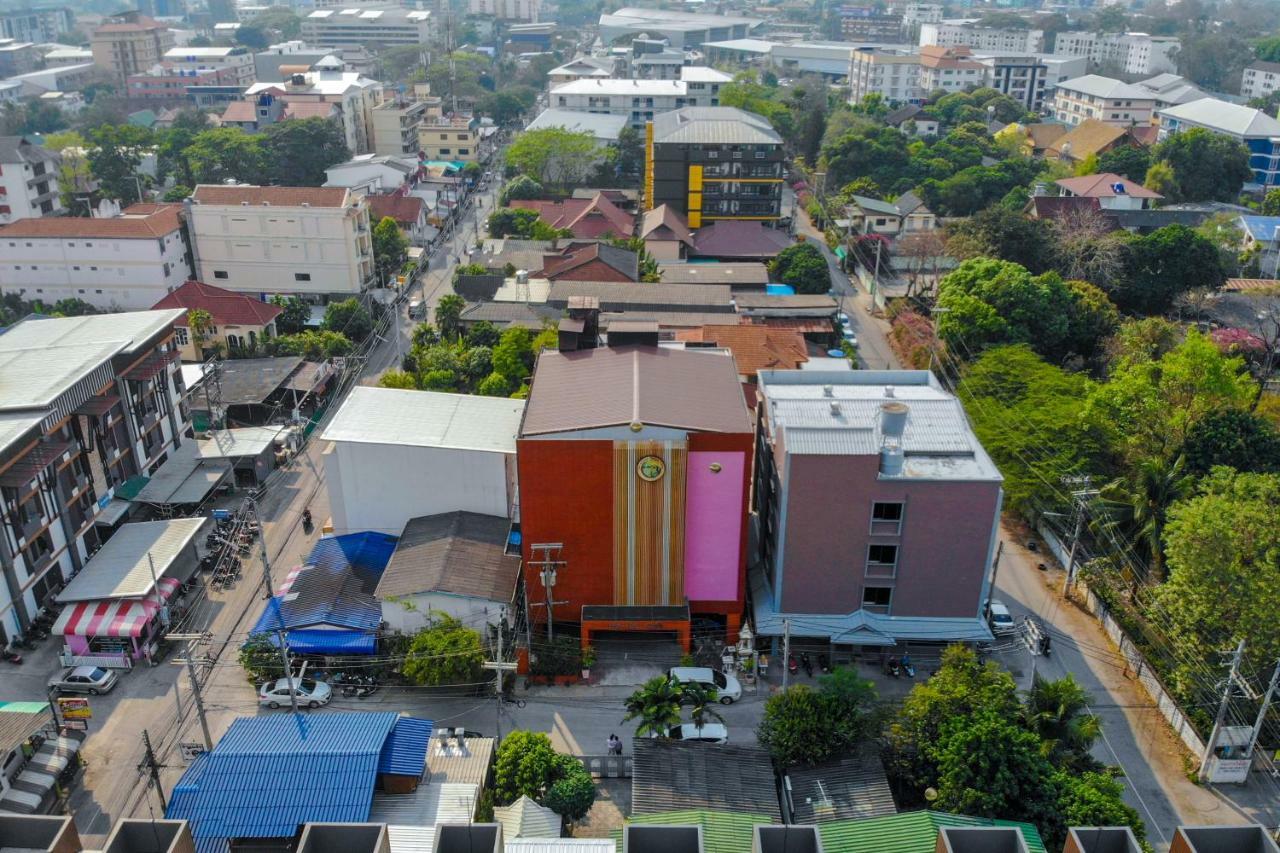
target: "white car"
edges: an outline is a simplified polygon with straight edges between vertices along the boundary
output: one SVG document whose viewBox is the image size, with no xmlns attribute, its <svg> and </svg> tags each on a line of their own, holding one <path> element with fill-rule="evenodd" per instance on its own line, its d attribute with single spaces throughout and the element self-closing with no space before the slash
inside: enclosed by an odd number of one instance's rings
<svg viewBox="0 0 1280 853">
<path fill-rule="evenodd" d="M 298 706 L 313 709 L 328 704 L 332 697 L 332 691 L 327 683 L 305 678 L 292 678 Z M 292 706 L 289 689 L 289 679 L 282 678 L 272 682 L 268 682 L 261 687 L 259 697 L 260 705 L 273 709 Z"/>
<path fill-rule="evenodd" d="M 91 695 L 97 695 L 109 692 L 119 680 L 116 672 L 93 666 L 79 666 L 60 671 L 49 680 L 48 687 L 59 692 L 82 692 Z"/>
<path fill-rule="evenodd" d="M 1002 602 L 994 599 L 989 601 L 989 609 L 988 622 L 994 634 L 1002 635 L 1016 632 L 1016 625 L 1008 607 Z"/>
<path fill-rule="evenodd" d="M 850 316 L 846 313 L 842 312 L 838 314 L 838 320 L 842 325 L 847 326 L 850 324 Z"/>
<path fill-rule="evenodd" d="M 674 667 L 669 670 L 668 678 L 681 684 L 690 683 L 699 684 L 713 693 L 720 703 L 727 705 L 731 704 L 742 696 L 742 687 L 735 677 L 707 667 Z"/>
<path fill-rule="evenodd" d="M 726 725 L 715 723 L 707 723 L 700 727 L 691 722 L 671 727 L 667 735 L 668 739 L 674 740 L 722 744 L 728 743 L 728 734 Z"/>
</svg>

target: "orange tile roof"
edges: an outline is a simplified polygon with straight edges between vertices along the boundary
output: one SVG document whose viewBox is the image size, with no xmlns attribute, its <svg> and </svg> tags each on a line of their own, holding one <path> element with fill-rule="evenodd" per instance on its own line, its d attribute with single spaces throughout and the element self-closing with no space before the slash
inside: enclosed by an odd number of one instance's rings
<svg viewBox="0 0 1280 853">
<path fill-rule="evenodd" d="M 222 122 L 234 122 L 238 123 L 247 122 L 254 122 L 257 120 L 256 107 L 254 103 L 247 101 L 235 101 L 228 105 L 221 117 Z"/>
<path fill-rule="evenodd" d="M 149 239 L 162 237 L 180 228 L 180 204 L 136 204 L 124 210 L 121 216 L 110 218 L 56 217 L 25 219 L 0 227 L 0 239 L 8 237 L 57 238 Z"/>
<path fill-rule="evenodd" d="M 202 309 L 209 313 L 217 325 L 253 325 L 264 326 L 270 323 L 282 312 L 282 308 L 242 294 L 194 280 L 189 280 L 153 305 L 151 310 L 168 309 Z M 175 325 L 187 326 L 186 314 L 175 321 Z"/>
<path fill-rule="evenodd" d="M 337 105 L 331 103 L 306 101 L 287 101 L 283 113 L 283 117 L 287 118 L 302 119 L 315 117 L 326 118 L 337 111 Z"/>
<path fill-rule="evenodd" d="M 740 374 L 752 377 L 761 369 L 796 369 L 808 359 L 805 341 L 799 332 L 789 329 L 772 328 L 759 325 L 705 325 L 700 328 L 676 333 L 677 340 L 708 342 L 729 349 L 733 354 Z"/>
<path fill-rule="evenodd" d="M 244 202 L 254 205 L 299 206 L 306 204 L 312 207 L 342 207 L 349 194 L 348 188 L 256 186 L 252 185 L 197 185 L 192 197 L 197 204 L 238 205 Z"/>
</svg>

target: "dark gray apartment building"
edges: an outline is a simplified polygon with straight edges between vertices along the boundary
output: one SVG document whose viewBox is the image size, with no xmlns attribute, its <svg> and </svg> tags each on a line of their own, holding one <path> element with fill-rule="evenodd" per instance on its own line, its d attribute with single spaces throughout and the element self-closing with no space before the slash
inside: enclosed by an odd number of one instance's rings
<svg viewBox="0 0 1280 853">
<path fill-rule="evenodd" d="M 782 139 L 764 117 L 732 107 L 687 107 L 659 114 L 646 127 L 646 159 L 645 192 L 647 210 L 666 204 L 686 218 L 689 227 L 695 229 L 716 221 L 743 220 L 774 224 L 780 217 L 784 173 Z"/>
</svg>

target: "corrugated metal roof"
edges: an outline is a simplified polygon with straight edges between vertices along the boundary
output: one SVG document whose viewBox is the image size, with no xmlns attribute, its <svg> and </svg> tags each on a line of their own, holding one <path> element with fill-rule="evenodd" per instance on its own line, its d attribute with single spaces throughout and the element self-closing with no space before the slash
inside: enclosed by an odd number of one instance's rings
<svg viewBox="0 0 1280 853">
<path fill-rule="evenodd" d="M 427 769 L 432 783 L 466 783 L 483 787 L 487 781 L 493 761 L 496 741 L 492 738 L 466 737 L 460 745 L 457 739 L 438 733 L 430 742 L 427 757 Z"/>
<path fill-rule="evenodd" d="M 387 833 L 391 853 L 432 853 L 434 844 L 435 827 L 429 826 L 387 824 Z"/>
<path fill-rule="evenodd" d="M 373 654 L 376 650 L 376 635 L 362 631 L 342 629 L 286 630 L 286 643 L 290 652 L 297 654 L 326 654 L 330 655 L 353 654 Z M 264 616 L 255 627 L 255 632 L 263 632 L 274 628 L 276 623 L 274 618 L 268 619 Z M 277 634 L 267 633 L 267 640 L 274 646 L 278 646 Z"/>
<path fill-rule="evenodd" d="M 393 713 L 332 713 L 309 715 L 276 715 L 236 719 L 214 749 L 193 762 L 173 790 L 166 818 L 188 820 L 202 853 L 226 849 L 226 838 L 290 838 L 306 822 L 365 822 L 368 818 L 380 751 L 399 716 Z"/>
<path fill-rule="evenodd" d="M 597 838 L 523 838 L 507 840 L 504 832 L 504 853 L 616 853 L 619 843 L 613 839 Z"/>
<path fill-rule="evenodd" d="M 226 461 L 201 459 L 195 442 L 184 442 L 180 447 L 169 452 L 168 458 L 137 493 L 133 500 L 159 505 L 200 503 L 231 471 L 232 465 Z"/>
<path fill-rule="evenodd" d="M 409 717 L 402 717 L 397 720 L 390 734 L 384 743 L 379 761 L 378 772 L 421 778 L 425 771 L 426 751 L 433 727 L 432 721 Z"/>
<path fill-rule="evenodd" d="M 406 794 L 389 794 L 378 792 L 374 797 L 369 816 L 369 821 L 404 826 L 431 826 L 441 823 L 469 823 L 473 821 L 480 788 L 477 784 L 432 782 L 420 785 L 414 792 Z"/>
<path fill-rule="evenodd" d="M 890 816 L 860 820 L 837 821 L 818 825 L 826 853 L 934 853 L 938 831 L 943 827 L 1014 827 L 1020 829 L 1030 853 L 1045 853 L 1045 846 L 1036 828 L 1031 824 L 928 811 L 915 811 Z"/>
<path fill-rule="evenodd" d="M 512 599 L 521 559 L 506 554 L 505 550 L 511 523 L 507 518 L 468 512 L 454 512 L 410 519 L 406 525 L 387 568 L 383 574 L 375 593 L 382 601 L 395 596 L 432 592 L 445 592 L 450 594 L 508 603 Z"/>
<path fill-rule="evenodd" d="M 0 757 L 6 756 L 42 728 L 52 723 L 52 712 L 47 702 L 0 702 Z"/>
<path fill-rule="evenodd" d="M 868 818 L 897 814 L 897 809 L 881 759 L 874 749 L 863 749 L 859 755 L 814 767 L 790 768 L 785 772 L 791 783 L 791 800 L 794 823 L 811 824 L 839 820 Z"/>
<path fill-rule="evenodd" d="M 195 518 L 132 523 L 123 525 L 115 533 L 58 595 L 58 600 L 63 603 L 120 598 L 140 598 L 151 593 L 157 578 L 163 577 L 199 533 L 207 519 Z"/>
<path fill-rule="evenodd" d="M 697 825 L 702 828 L 703 853 L 745 853 L 752 850 L 755 825 L 777 823 L 777 819 L 761 814 L 700 809 L 691 809 L 632 816 L 627 822 L 640 824 Z M 621 841 L 622 831 L 617 829 L 614 834 L 615 839 Z M 843 853 L 843 851 L 828 849 L 826 853 Z"/>
<path fill-rule="evenodd" d="M 323 440 L 462 449 L 510 453 L 515 453 L 515 439 L 525 406 L 525 401 L 425 391 L 357 387 L 352 390 L 323 434 Z"/>
<path fill-rule="evenodd" d="M 216 430 L 210 434 L 210 438 L 195 442 L 200 456 L 205 459 L 224 459 L 240 457 L 257 456 L 272 446 L 278 436 L 286 427 L 280 426 L 254 427 Z"/>
<path fill-rule="evenodd" d="M 633 310 L 635 306 L 679 306 L 694 309 L 721 308 L 732 310 L 732 294 L 728 284 L 701 285 L 621 282 L 595 282 L 562 280 L 551 283 L 546 304 L 563 309 L 572 297 L 589 296 L 599 299 L 601 310 Z"/>
<path fill-rule="evenodd" d="M 662 741 L 638 738 L 633 741 L 632 813 L 637 815 L 671 811 L 680 806 L 766 815 L 766 822 L 782 822 L 776 778 L 771 757 L 760 747 Z"/>
<path fill-rule="evenodd" d="M 552 810 L 538 804 L 528 797 L 522 795 L 517 801 L 508 806 L 494 807 L 494 819 L 502 825 L 504 840 L 514 840 L 520 838 L 557 839 L 561 836 L 562 821 L 559 815 Z"/>
<path fill-rule="evenodd" d="M 296 572 L 287 593 L 273 597 L 266 605 L 254 628 L 253 633 L 273 631 L 281 627 L 289 630 L 326 625 L 373 633 L 381 622 L 381 605 L 374 594 L 380 577 L 394 551 L 397 537 L 377 532 L 362 532 L 324 538 L 316 544 L 301 570 Z"/>
</svg>

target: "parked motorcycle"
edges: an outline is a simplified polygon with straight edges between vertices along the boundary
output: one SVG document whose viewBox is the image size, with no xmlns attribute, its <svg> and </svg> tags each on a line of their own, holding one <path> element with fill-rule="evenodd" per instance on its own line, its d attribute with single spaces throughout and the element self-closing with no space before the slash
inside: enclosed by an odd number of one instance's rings
<svg viewBox="0 0 1280 853">
<path fill-rule="evenodd" d="M 915 668 L 910 659 L 909 654 L 904 654 L 901 659 L 901 666 L 903 670 L 908 678 L 915 678 Z"/>
<path fill-rule="evenodd" d="M 899 678 L 902 673 L 900 662 L 895 656 L 888 659 L 886 666 L 887 674 L 895 678 Z"/>
<path fill-rule="evenodd" d="M 788 655 L 787 667 L 788 671 L 792 675 L 798 674 L 799 665 L 797 659 L 794 654 Z"/>
<path fill-rule="evenodd" d="M 23 660 L 21 655 L 10 648 L 6 648 L 2 651 L 0 651 L 0 658 L 11 664 L 20 665 L 22 664 Z"/>
<path fill-rule="evenodd" d="M 828 656 L 824 653 L 820 653 L 818 656 L 818 668 L 825 674 L 830 673 L 831 669 Z"/>
<path fill-rule="evenodd" d="M 302 513 L 302 522 L 304 531 L 310 533 L 313 526 L 313 521 L 311 512 L 309 508 L 305 508 Z"/>
<path fill-rule="evenodd" d="M 800 656 L 800 663 L 806 674 L 806 676 L 811 678 L 813 675 L 813 666 L 809 654 L 806 652 L 802 652 Z"/>
</svg>

